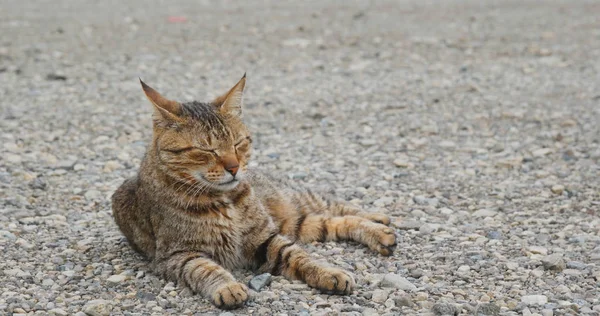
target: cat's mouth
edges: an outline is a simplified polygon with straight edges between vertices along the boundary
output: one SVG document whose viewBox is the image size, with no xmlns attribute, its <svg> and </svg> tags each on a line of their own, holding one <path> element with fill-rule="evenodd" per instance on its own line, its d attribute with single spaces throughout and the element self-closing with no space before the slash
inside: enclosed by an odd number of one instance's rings
<svg viewBox="0 0 600 316">
<path fill-rule="evenodd" d="M 236 187 L 239 183 L 240 179 L 236 177 L 225 181 L 215 182 L 217 181 L 211 181 L 207 179 L 202 175 L 200 175 L 201 180 L 206 183 L 210 185 L 211 188 L 216 190 L 223 191 L 227 191 L 232 189 Z"/>
</svg>

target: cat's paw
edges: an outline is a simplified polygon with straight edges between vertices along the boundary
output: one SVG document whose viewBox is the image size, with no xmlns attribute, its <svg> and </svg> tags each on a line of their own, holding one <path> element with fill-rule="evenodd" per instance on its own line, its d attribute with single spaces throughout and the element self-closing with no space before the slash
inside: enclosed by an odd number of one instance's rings
<svg viewBox="0 0 600 316">
<path fill-rule="evenodd" d="M 380 223 L 385 225 L 389 225 L 391 221 L 390 217 L 389 216 L 382 213 L 373 213 L 363 212 L 359 214 L 362 217 L 377 223 Z"/>
<path fill-rule="evenodd" d="M 243 284 L 236 282 L 231 282 L 224 285 L 218 288 L 212 295 L 212 301 L 215 306 L 222 309 L 233 309 L 241 307 L 248 299 L 248 288 Z"/>
<path fill-rule="evenodd" d="M 328 267 L 324 267 L 317 270 L 317 272 L 311 280 L 307 280 L 308 285 L 317 289 L 331 293 L 336 294 L 348 295 L 351 294 L 355 286 L 354 278 L 347 272 L 340 269 Z"/>
<path fill-rule="evenodd" d="M 372 235 L 367 239 L 371 242 L 368 243 L 369 248 L 380 253 L 381 255 L 386 256 L 391 256 L 396 246 L 396 237 L 394 229 L 388 227 L 381 224 L 374 224 L 367 230 L 367 234 Z"/>
</svg>

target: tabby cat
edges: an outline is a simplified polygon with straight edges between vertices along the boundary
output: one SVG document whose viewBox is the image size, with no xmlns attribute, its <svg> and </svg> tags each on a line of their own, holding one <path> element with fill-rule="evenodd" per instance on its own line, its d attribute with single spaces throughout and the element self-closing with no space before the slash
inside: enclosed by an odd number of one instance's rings
<svg viewBox="0 0 600 316">
<path fill-rule="evenodd" d="M 124 181 L 111 198 L 115 221 L 133 249 L 148 257 L 156 273 L 207 297 L 218 307 L 225 309 L 240 307 L 248 298 L 248 289 L 244 284 L 237 282 L 228 270 L 236 268 L 248 268 L 304 281 L 310 286 L 331 293 L 350 294 L 355 286 L 354 278 L 346 271 L 319 263 L 297 245 L 317 241 L 352 240 L 362 243 L 385 256 L 391 255 L 396 242 L 394 231 L 386 226 L 390 221 L 388 216 L 376 213 L 366 213 L 351 205 L 316 194 L 298 184 L 275 179 L 269 175 L 248 169 L 252 141 L 251 134 L 241 120 L 243 92 L 246 80 L 245 76 L 225 94 L 208 103 L 193 102 L 181 103 L 169 100 L 140 80 L 144 92 L 154 108 L 153 121 L 153 140 L 149 145 L 137 176 Z"/>
</svg>

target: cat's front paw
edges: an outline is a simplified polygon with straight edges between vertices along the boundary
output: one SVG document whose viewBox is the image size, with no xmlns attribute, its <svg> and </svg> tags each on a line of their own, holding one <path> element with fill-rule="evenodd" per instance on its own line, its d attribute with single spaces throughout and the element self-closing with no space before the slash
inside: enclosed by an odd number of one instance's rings
<svg viewBox="0 0 600 316">
<path fill-rule="evenodd" d="M 355 286 L 355 282 L 352 276 L 347 271 L 335 268 L 325 267 L 317 270 L 315 275 L 312 276 L 311 280 L 307 280 L 308 285 L 323 291 L 330 292 L 336 294 L 341 294 L 346 295 L 351 294 Z"/>
<path fill-rule="evenodd" d="M 241 307 L 248 299 L 248 288 L 243 284 L 236 282 L 231 282 L 224 285 L 218 288 L 212 295 L 212 301 L 215 306 L 222 309 L 233 309 Z"/>
<path fill-rule="evenodd" d="M 396 249 L 396 235 L 393 229 L 390 228 L 381 224 L 374 224 L 367 230 L 367 234 L 369 234 L 369 248 L 373 249 L 383 256 L 391 256 L 394 252 L 395 247 Z"/>
</svg>

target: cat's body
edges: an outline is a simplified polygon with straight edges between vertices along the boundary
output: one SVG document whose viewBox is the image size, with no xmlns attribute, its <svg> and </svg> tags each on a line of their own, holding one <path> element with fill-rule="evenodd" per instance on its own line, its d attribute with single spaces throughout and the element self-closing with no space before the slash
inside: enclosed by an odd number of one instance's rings
<svg viewBox="0 0 600 316">
<path fill-rule="evenodd" d="M 214 304 L 222 308 L 238 307 L 248 299 L 245 285 L 238 283 L 227 269 L 248 268 L 303 280 L 310 286 L 336 293 L 351 293 L 355 281 L 347 272 L 316 262 L 297 245 L 295 241 L 306 242 L 345 239 L 358 241 L 385 255 L 390 255 L 395 242 L 393 230 L 377 222 L 388 224 L 390 219 L 386 215 L 360 212 L 356 207 L 315 194 L 311 191 L 255 171 L 247 171 L 247 162 L 250 156 L 250 135 L 239 118 L 241 111 L 241 95 L 245 81 L 245 77 L 225 95 L 210 103 L 195 103 L 181 104 L 165 99 L 149 87 L 142 83 L 147 96 L 155 106 L 154 140 L 149 147 L 137 177 L 125 181 L 113 196 L 113 213 L 117 224 L 134 249 L 148 257 L 156 272 L 210 298 Z"/>
</svg>

